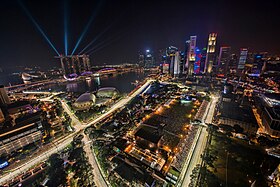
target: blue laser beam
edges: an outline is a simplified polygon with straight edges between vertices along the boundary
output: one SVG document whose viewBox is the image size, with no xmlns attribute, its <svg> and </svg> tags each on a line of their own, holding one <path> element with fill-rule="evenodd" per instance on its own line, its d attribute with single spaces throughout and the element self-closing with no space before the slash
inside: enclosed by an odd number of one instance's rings
<svg viewBox="0 0 280 187">
<path fill-rule="evenodd" d="M 123 11 L 119 16 L 117 19 L 115 19 L 113 23 L 112 23 L 100 33 L 87 45 L 77 54 L 82 54 L 87 48 L 93 44 L 105 33 L 110 29 L 112 28 L 112 26 L 116 24 L 118 20 L 119 20 L 124 16 L 126 11 Z"/>
<path fill-rule="evenodd" d="M 84 37 L 88 30 L 92 22 L 93 22 L 97 15 L 99 9 L 101 5 L 101 1 L 100 0 L 97 6 L 97 10 L 93 12 L 93 13 L 90 18 L 83 31 L 78 39 L 78 40 L 71 54 L 72 56 L 76 50 Z"/>
<path fill-rule="evenodd" d="M 101 44 L 97 46 L 93 49 L 91 50 L 92 51 L 87 54 L 90 55 L 106 47 L 110 45 L 114 42 L 120 39 L 121 37 L 122 39 L 122 35 L 119 35 L 119 36 L 112 39 L 111 38 L 109 43 L 103 42 L 104 44 L 103 45 Z"/>
<path fill-rule="evenodd" d="M 64 0 L 64 39 L 65 53 L 66 57 L 68 54 L 68 5 L 66 0 Z"/>
<path fill-rule="evenodd" d="M 57 55 L 61 55 L 59 53 L 53 44 L 42 29 L 36 21 L 32 16 L 31 14 L 22 2 L 19 0 L 19 2 L 18 0 L 19 4 L 24 11 L 28 17 L 30 19 L 37 29 L 48 43 L 50 45 Z"/>
<path fill-rule="evenodd" d="M 86 54 L 90 53 L 97 48 L 105 44 L 105 43 L 109 43 L 107 42 L 109 41 L 114 37 L 109 37 L 111 38 L 106 38 L 108 39 L 104 40 L 96 45 L 92 48 L 88 50 L 85 52 Z"/>
<path fill-rule="evenodd" d="M 113 24 L 109 25 L 105 30 L 102 31 L 104 32 L 99 33 L 93 40 L 80 51 L 79 54 L 83 53 L 84 51 L 94 43 L 105 33 L 111 28 Z"/>
</svg>

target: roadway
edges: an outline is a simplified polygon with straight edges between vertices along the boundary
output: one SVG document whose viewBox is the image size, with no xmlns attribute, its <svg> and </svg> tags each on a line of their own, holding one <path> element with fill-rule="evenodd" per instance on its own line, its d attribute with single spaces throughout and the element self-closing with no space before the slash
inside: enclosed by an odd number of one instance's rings
<svg viewBox="0 0 280 187">
<path fill-rule="evenodd" d="M 24 164 L 16 168 L 16 169 L 0 178 L 0 184 L 5 184 L 5 182 L 10 181 L 10 180 L 27 171 L 32 167 L 35 165 L 48 159 L 49 156 L 62 150 L 69 145 L 72 141 L 74 136 L 79 133 L 87 127 L 88 127 L 95 124 L 101 120 L 107 117 L 115 111 L 128 103 L 136 96 L 142 92 L 153 80 L 148 80 L 148 81 L 132 94 L 121 100 L 110 108 L 107 112 L 101 115 L 92 121 L 87 124 L 83 125 L 82 124 L 72 112 L 69 107 L 65 102 L 61 102 L 63 107 L 67 113 L 68 113 L 71 118 L 75 128 L 75 132 L 56 142 L 56 146 L 48 150 L 43 152 L 39 155 L 37 157 L 33 158 Z"/>
<path fill-rule="evenodd" d="M 207 143 L 208 132 L 207 131 L 204 122 L 207 124 L 211 124 L 215 111 L 216 105 L 218 101 L 219 97 L 212 95 L 211 96 L 211 100 L 210 104 L 207 105 L 206 111 L 203 117 L 203 120 L 202 125 L 197 132 L 197 134 L 195 138 L 189 154 L 186 160 L 186 162 L 183 168 L 177 184 L 176 186 L 180 186 L 184 187 L 189 185 L 191 181 L 191 177 L 193 169 L 195 168 L 197 164 L 201 164 L 202 160 L 201 156 L 203 153 Z"/>
<path fill-rule="evenodd" d="M 91 146 L 91 142 L 87 135 L 83 134 L 84 136 L 83 140 L 84 144 L 84 147 L 83 147 L 88 159 L 89 164 L 92 166 L 93 170 L 94 182 L 97 187 L 105 187 L 109 186 L 109 181 L 108 183 L 102 174 L 102 171 L 98 164 L 98 160 L 97 162 L 95 155 L 92 150 L 90 144 Z"/>
<path fill-rule="evenodd" d="M 11 172 L 3 176 L 1 176 L 0 180 L 0 184 L 4 184 L 14 178 L 15 178 L 23 173 L 27 171 L 33 166 L 37 165 L 37 164 L 42 162 L 48 159 L 48 157 L 55 153 L 62 150 L 72 142 L 74 134 L 72 134 L 61 140 L 57 142 L 56 146 L 55 146 L 39 155 L 36 157 L 32 158 L 27 162 L 20 166 L 16 168 Z"/>
<path fill-rule="evenodd" d="M 182 181 L 181 186 L 184 187 L 189 185 L 191 181 L 191 175 L 193 170 L 196 166 L 196 165 L 201 163 L 202 161 L 201 155 L 203 154 L 207 141 L 207 137 L 208 133 L 206 129 L 206 127 L 202 127 L 201 131 L 200 132 L 199 136 L 196 143 L 195 144 L 190 161 L 188 164 L 186 171 L 186 172 Z"/>
<path fill-rule="evenodd" d="M 215 111 L 215 110 L 219 97 L 212 95 L 211 96 L 211 100 L 212 98 L 210 105 L 208 105 L 208 109 L 206 110 L 207 112 L 205 115 L 204 120 L 205 118 L 204 122 L 207 124 L 211 124 L 212 122 Z"/>
</svg>

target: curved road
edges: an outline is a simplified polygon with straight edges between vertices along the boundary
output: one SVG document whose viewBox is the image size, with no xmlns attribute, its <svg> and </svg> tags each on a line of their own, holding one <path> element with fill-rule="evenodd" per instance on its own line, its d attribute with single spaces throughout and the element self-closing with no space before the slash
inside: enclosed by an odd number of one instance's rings
<svg viewBox="0 0 280 187">
<path fill-rule="evenodd" d="M 92 121 L 87 124 L 83 125 L 82 124 L 71 111 L 65 102 L 62 102 L 62 105 L 65 110 L 69 115 L 71 117 L 72 121 L 75 125 L 76 131 L 73 133 L 58 141 L 57 142 L 56 146 L 44 152 L 22 165 L 17 168 L 13 171 L 3 176 L 1 176 L 0 180 L 0 184 L 4 184 L 12 179 L 25 172 L 35 165 L 48 159 L 48 157 L 52 154 L 56 153 L 61 150 L 62 150 L 69 145 L 72 141 L 74 136 L 79 133 L 87 127 L 88 127 L 95 124 L 108 116 L 118 109 L 122 107 L 132 100 L 132 99 L 143 91 L 150 83 L 154 81 L 155 80 L 147 80 L 145 84 L 144 84 L 137 90 L 132 94 L 121 100 L 110 108 L 107 112 L 101 115 Z M 99 179 L 104 178 L 99 176 Z"/>
</svg>

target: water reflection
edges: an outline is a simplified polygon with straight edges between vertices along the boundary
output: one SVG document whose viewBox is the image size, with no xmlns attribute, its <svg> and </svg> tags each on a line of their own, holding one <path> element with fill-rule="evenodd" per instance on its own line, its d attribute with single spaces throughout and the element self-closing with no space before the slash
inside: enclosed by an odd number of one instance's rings
<svg viewBox="0 0 280 187">
<path fill-rule="evenodd" d="M 129 73 L 119 74 L 113 75 L 115 76 L 97 77 L 93 78 L 90 80 L 85 80 L 73 82 L 69 82 L 61 84 L 50 85 L 45 87 L 44 89 L 47 90 L 52 89 L 50 90 L 57 91 L 64 91 L 82 93 L 89 91 L 95 91 L 99 89 L 101 87 L 114 87 L 118 89 L 121 93 L 128 93 L 133 90 L 136 87 L 130 83 L 137 81 L 136 80 L 142 81 L 145 77 L 145 73 L 129 72 Z"/>
</svg>

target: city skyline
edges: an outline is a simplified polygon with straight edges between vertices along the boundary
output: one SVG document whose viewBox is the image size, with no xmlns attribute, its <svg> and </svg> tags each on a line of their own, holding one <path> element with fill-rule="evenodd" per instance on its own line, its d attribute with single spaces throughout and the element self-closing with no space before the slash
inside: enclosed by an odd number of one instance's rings
<svg viewBox="0 0 280 187">
<path fill-rule="evenodd" d="M 249 48 L 249 51 L 266 51 L 275 54 L 279 53 L 277 48 L 280 38 L 276 36 L 280 28 L 278 18 L 275 11 L 277 6 L 272 2 L 265 2 L 260 5 L 255 1 L 243 3 L 235 2 L 220 3 L 212 2 L 208 3 L 202 2 L 197 3 L 193 2 L 187 3 L 182 1 L 172 2 L 147 2 L 143 1 L 115 2 L 107 1 L 100 4 L 87 1 L 80 3 L 73 1 L 66 1 L 67 5 L 68 21 L 68 49 L 69 53 L 74 49 L 76 44 L 93 14 L 97 14 L 89 26 L 76 51 L 80 51 L 97 36 L 101 35 L 95 44 L 98 50 L 94 53 L 90 57 L 93 64 L 119 64 L 125 62 L 136 62 L 138 51 L 149 49 L 155 52 L 168 46 L 173 45 L 181 49 L 184 49 L 184 42 L 192 35 L 198 36 L 197 43 L 198 47 L 202 48 L 207 46 L 207 38 L 209 33 L 214 32 L 218 33 L 217 42 L 217 47 L 224 45 L 231 46 L 232 50 L 238 54 L 240 48 Z M 2 48 L 0 58 L 2 68 L 5 67 L 5 62 L 11 66 L 18 65 L 59 66 L 59 62 L 53 58 L 56 54 L 47 43 L 30 20 L 17 1 L 5 1 L 1 9 L 2 18 L 7 18 L 1 21 L 5 27 L 1 31 Z M 63 1 L 55 2 L 53 1 L 49 2 L 21 1 L 55 46 L 60 54 L 65 54 L 64 46 L 65 44 L 64 38 L 63 19 L 65 4 Z M 169 11 L 169 7 L 174 7 L 174 13 Z M 173 34 L 175 29 L 177 34 Z M 27 49 L 26 44 L 30 45 Z M 187 7 L 193 7 L 191 10 Z"/>
<path fill-rule="evenodd" d="M 5 0 L 0 7 L 0 84 L 0 186 L 7 187 L 23 186 L 80 187 L 213 187 L 221 186 L 228 187 L 280 187 L 280 52 L 278 46 L 280 42 L 280 20 L 276 1 L 249 0 L 245 1 L 221 1 L 121 0 Z"/>
</svg>

